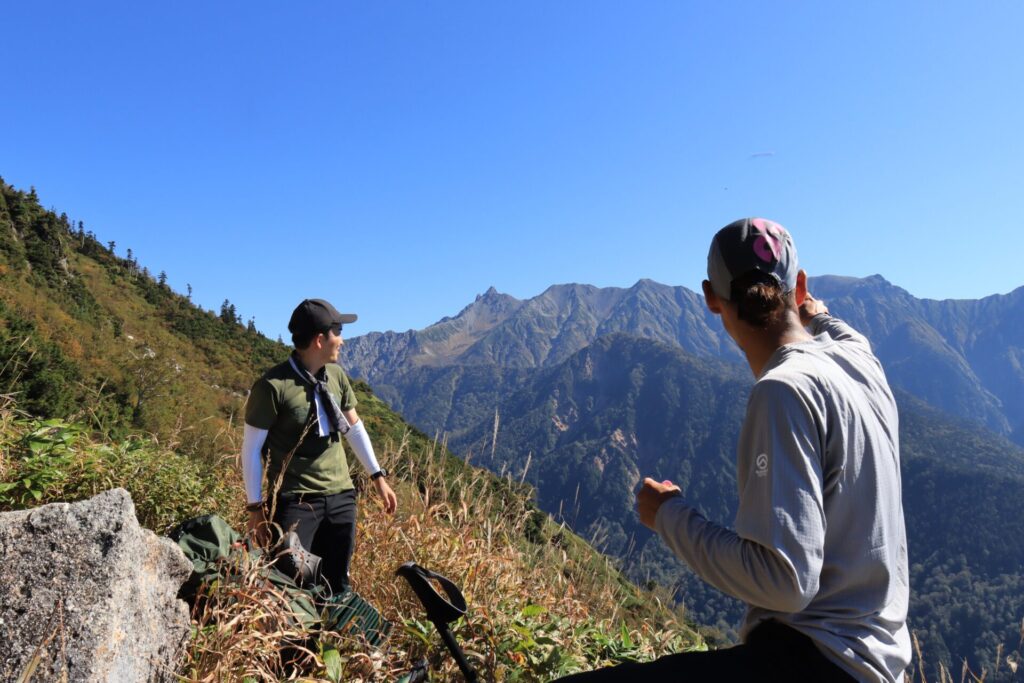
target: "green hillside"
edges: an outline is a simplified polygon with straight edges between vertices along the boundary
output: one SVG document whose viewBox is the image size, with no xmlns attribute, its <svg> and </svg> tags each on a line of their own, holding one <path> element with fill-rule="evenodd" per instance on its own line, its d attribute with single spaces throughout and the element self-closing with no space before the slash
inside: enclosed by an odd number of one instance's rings
<svg viewBox="0 0 1024 683">
<path fill-rule="evenodd" d="M 262 369 L 286 357 L 289 350 L 245 325 L 227 300 L 219 313 L 199 309 L 130 257 L 118 257 L 89 230 L 41 207 L 34 191 L 22 192 L 0 182 L 0 511 L 81 498 L 117 485 L 131 491 L 142 523 L 160 533 L 186 517 L 215 511 L 241 525 L 243 494 L 236 459 L 240 429 L 238 418 L 248 386 Z M 360 408 L 384 464 L 393 470 L 401 509 L 395 520 L 385 520 L 371 499 L 363 501 L 354 574 L 355 587 L 401 626 L 382 663 L 366 668 L 366 657 L 354 643 L 324 637 L 304 663 L 304 675 L 334 681 L 331 650 L 341 653 L 347 680 L 385 680 L 423 654 L 444 672 L 452 669 L 411 596 L 399 587 L 392 573 L 400 562 L 412 559 L 444 573 L 463 586 L 474 614 L 458 627 L 458 635 L 488 678 L 543 681 L 556 673 L 704 645 L 697 631 L 662 605 L 669 598 L 638 590 L 599 554 L 537 509 L 529 487 L 468 465 L 406 423 L 360 382 L 355 383 Z M 183 675 L 190 680 L 239 680 L 258 643 L 259 623 L 242 619 L 229 632 L 204 622 Z M 283 675 L 279 664 L 267 659 L 266 675 Z"/>
</svg>

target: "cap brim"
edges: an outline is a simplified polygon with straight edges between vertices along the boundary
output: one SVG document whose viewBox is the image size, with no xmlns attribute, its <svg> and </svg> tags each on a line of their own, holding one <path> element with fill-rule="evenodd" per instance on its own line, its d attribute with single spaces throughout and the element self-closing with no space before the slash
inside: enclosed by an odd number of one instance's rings
<svg viewBox="0 0 1024 683">
<path fill-rule="evenodd" d="M 352 323 L 356 321 L 358 316 L 356 314 L 348 313 L 344 313 L 339 316 L 339 322 L 342 324 L 348 324 Z"/>
</svg>

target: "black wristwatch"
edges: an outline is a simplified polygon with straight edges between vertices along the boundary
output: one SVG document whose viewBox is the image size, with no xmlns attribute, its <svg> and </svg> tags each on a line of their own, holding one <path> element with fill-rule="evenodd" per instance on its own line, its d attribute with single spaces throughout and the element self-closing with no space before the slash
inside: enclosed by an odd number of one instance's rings
<svg viewBox="0 0 1024 683">
<path fill-rule="evenodd" d="M 382 468 L 370 476 L 371 480 L 375 480 L 379 478 L 385 477 L 389 476 L 387 470 Z"/>
</svg>

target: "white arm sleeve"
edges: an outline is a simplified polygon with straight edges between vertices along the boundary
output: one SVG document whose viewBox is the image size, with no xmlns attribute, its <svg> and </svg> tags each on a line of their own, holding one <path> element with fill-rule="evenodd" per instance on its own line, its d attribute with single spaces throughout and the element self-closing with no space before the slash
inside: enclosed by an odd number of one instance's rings
<svg viewBox="0 0 1024 683">
<path fill-rule="evenodd" d="M 255 503 L 262 500 L 262 493 L 261 489 L 263 473 L 262 469 L 261 452 L 269 431 L 257 428 L 245 423 L 241 456 L 241 463 L 247 499 L 248 503 Z"/>
<path fill-rule="evenodd" d="M 380 470 L 369 436 L 365 428 L 363 421 L 361 419 L 351 426 L 345 436 L 346 440 L 355 453 L 356 457 L 367 472 L 372 475 Z"/>
</svg>

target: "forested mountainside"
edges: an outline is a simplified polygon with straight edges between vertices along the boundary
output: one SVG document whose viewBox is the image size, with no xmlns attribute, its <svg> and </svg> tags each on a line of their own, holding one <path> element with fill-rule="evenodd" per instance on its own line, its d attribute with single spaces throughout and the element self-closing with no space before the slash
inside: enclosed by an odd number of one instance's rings
<svg viewBox="0 0 1024 683">
<path fill-rule="evenodd" d="M 566 311 L 558 312 L 551 288 L 541 296 L 551 318 L 587 320 L 587 335 L 576 335 L 569 345 L 579 349 L 565 357 L 565 336 L 540 332 L 517 315 L 522 305 L 491 290 L 458 315 L 423 331 L 361 337 L 352 344 L 353 372 L 368 366 L 376 390 L 423 429 L 448 432 L 453 449 L 464 457 L 535 484 L 543 508 L 562 517 L 601 548 L 620 559 L 634 580 L 676 587 L 678 596 L 698 619 L 729 633 L 741 614 L 741 606 L 691 576 L 634 517 L 632 486 L 646 474 L 677 481 L 709 517 L 728 523 L 736 512 L 734 450 L 751 376 L 746 366 L 707 350 L 725 346 L 718 333 L 698 344 L 689 336 L 696 327 L 715 324 L 696 311 L 679 307 L 691 333 L 668 335 L 664 324 L 654 340 L 642 336 L 659 317 L 644 310 L 632 318 L 645 324 L 602 336 L 596 306 L 583 316 L 582 293 L 613 308 L 591 288 L 562 289 Z M 1024 606 L 1018 587 L 1024 575 L 1024 538 L 1019 500 L 1024 480 L 1024 450 L 984 427 L 976 412 L 954 416 L 903 390 L 897 390 L 902 416 L 904 491 L 913 575 L 912 621 L 928 653 L 950 662 L 966 656 L 976 669 L 991 662 L 998 644 L 1010 649 L 1017 644 Z M 828 291 L 833 312 L 856 323 L 863 307 L 844 310 L 852 299 L 835 296 L 833 279 L 825 279 L 820 289 Z M 951 351 L 936 361 L 947 377 L 969 377 L 973 371 Z M 633 289 L 605 294 L 610 298 L 649 302 L 644 290 L 675 291 L 644 280 Z M 899 324 L 875 332 L 884 341 L 875 348 L 898 349 Z M 507 354 L 497 346 L 508 328 L 523 336 Z M 513 358 L 509 364 L 480 361 L 479 349 L 487 349 L 487 358 Z M 1003 308 L 1012 308 L 1020 294 L 996 299 Z M 912 345 L 901 351 L 911 358 L 924 353 Z M 369 351 L 374 339 L 383 348 Z M 543 350 L 528 355 L 523 347 Z M 899 362 L 894 350 L 887 362 Z M 631 319 L 621 309 L 618 320 Z M 687 338 L 688 350 L 676 341 Z"/>
<path fill-rule="evenodd" d="M 78 416 L 95 428 L 112 434 L 137 429 L 175 440 L 184 451 L 208 449 L 210 444 L 224 444 L 224 429 L 232 423 L 258 368 L 266 367 L 287 356 L 287 347 L 267 339 L 242 323 L 233 305 L 226 301 L 219 314 L 199 308 L 167 286 L 165 274 L 153 274 L 131 256 L 116 257 L 113 243 L 103 244 L 80 222 L 74 226 L 66 216 L 42 209 L 34 192 L 20 192 L 0 181 L 0 359 L 0 392 L 16 393 L 19 407 L 34 414 L 56 417 Z"/>
<path fill-rule="evenodd" d="M 219 313 L 201 310 L 130 256 L 120 257 L 82 224 L 42 208 L 34 191 L 20 191 L 0 181 L 0 511 L 84 498 L 116 485 L 131 491 L 141 522 L 159 533 L 193 515 L 216 511 L 241 528 L 243 495 L 236 459 L 240 437 L 239 415 L 250 383 L 263 369 L 287 357 L 290 348 L 261 336 L 226 299 Z M 422 608 L 399 590 L 393 573 L 399 562 L 414 559 L 443 572 L 462 586 L 479 619 L 463 622 L 458 635 L 467 648 L 490 651 L 473 659 L 491 677 L 537 680 L 630 657 L 648 658 L 672 650 L 704 646 L 695 626 L 664 607 L 657 594 L 639 590 L 587 544 L 537 509 L 529 487 L 467 464 L 411 426 L 374 395 L 366 383 L 354 381 L 360 409 L 383 463 L 392 470 L 402 509 L 383 532 L 377 517 L 359 522 L 380 540 L 357 553 L 352 577 L 360 591 L 405 627 L 388 651 L 383 673 L 425 654 L 440 671 L 455 669 L 422 622 Z M 263 646 L 264 628 L 241 617 L 235 633 L 212 627 L 198 630 L 185 675 L 191 680 L 238 680 L 253 669 L 244 645 Z M 308 656 L 308 674 L 319 680 L 337 680 L 339 662 L 328 668 L 325 651 Z M 343 652 L 338 662 L 366 661 L 359 649 Z M 260 671 L 284 676 L 272 667 Z M 355 467 L 357 485 L 365 485 Z"/>
</svg>

